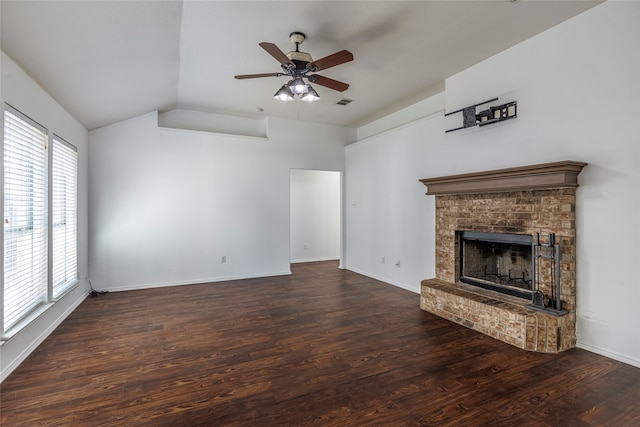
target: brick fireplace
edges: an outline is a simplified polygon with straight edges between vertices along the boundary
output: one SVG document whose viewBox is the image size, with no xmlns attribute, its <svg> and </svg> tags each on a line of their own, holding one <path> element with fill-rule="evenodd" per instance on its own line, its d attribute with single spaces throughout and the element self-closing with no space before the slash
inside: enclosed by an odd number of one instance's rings
<svg viewBox="0 0 640 427">
<path fill-rule="evenodd" d="M 549 353 L 556 353 L 576 346 L 576 251 L 575 198 L 578 175 L 586 163 L 565 161 L 522 167 L 420 180 L 427 188 L 427 195 L 435 195 L 436 213 L 436 265 L 435 278 L 422 281 L 420 303 L 422 309 L 505 342 L 527 350 Z M 519 280 L 515 287 L 533 286 L 535 292 L 509 294 L 487 287 L 474 286 L 463 278 L 461 260 L 461 240 L 465 233 L 475 236 L 485 233 L 499 243 L 502 235 L 512 236 L 525 242 L 532 242 L 534 257 L 534 274 L 524 266 L 514 274 Z M 545 255 L 541 249 L 558 252 L 555 262 Z M 512 249 L 504 260 L 515 256 Z"/>
</svg>

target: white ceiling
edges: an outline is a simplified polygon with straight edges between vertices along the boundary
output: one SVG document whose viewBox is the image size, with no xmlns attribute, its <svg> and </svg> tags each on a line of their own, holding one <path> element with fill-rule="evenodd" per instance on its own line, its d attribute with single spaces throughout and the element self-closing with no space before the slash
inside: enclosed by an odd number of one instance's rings
<svg viewBox="0 0 640 427">
<path fill-rule="evenodd" d="M 482 0 L 468 1 L 87 1 L 23 1 L 1 0 L 1 48 L 89 130 L 155 110 L 166 110 L 178 107 L 245 116 L 268 115 L 355 127 L 360 126 L 444 90 L 444 79 L 596 5 L 600 1 Z M 303 31 L 308 38 L 300 48 L 317 59 L 343 49 L 351 50 L 356 60 L 317 73 L 350 84 L 350 88 L 342 93 L 320 86 L 315 86 L 322 99 L 314 104 L 280 103 L 271 97 L 287 80 L 285 76 L 236 81 L 234 74 L 281 72 L 279 63 L 257 45 L 264 41 L 275 43 L 285 53 L 294 49 L 288 38 L 292 31 Z M 334 104 L 343 97 L 356 100 L 346 107 Z"/>
</svg>

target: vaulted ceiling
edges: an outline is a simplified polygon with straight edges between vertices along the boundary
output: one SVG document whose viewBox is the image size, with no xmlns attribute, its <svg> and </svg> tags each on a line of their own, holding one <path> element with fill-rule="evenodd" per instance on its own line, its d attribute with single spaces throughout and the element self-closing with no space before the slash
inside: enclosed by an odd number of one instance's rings
<svg viewBox="0 0 640 427">
<path fill-rule="evenodd" d="M 443 90 L 444 79 L 596 5 L 601 1 L 479 0 L 469 1 L 75 1 L 23 1 L 1 0 L 1 48 L 89 130 L 152 111 L 182 108 L 252 117 L 267 115 L 355 127 L 365 124 Z M 271 97 L 287 81 L 286 77 L 234 80 L 236 74 L 281 72 L 280 64 L 257 44 L 264 41 L 275 43 L 285 53 L 296 48 L 288 39 L 292 31 L 304 32 L 308 37 L 299 48 L 317 59 L 344 49 L 353 53 L 355 60 L 317 73 L 350 84 L 348 91 L 339 92 L 320 86 L 315 86 L 322 99 L 314 103 L 280 103 Z M 342 97 L 355 100 L 347 106 L 335 105 Z"/>
</svg>

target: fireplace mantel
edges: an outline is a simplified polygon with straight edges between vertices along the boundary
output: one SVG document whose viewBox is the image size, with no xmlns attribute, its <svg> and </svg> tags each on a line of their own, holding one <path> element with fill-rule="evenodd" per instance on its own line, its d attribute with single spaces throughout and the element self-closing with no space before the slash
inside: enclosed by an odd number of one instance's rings
<svg viewBox="0 0 640 427">
<path fill-rule="evenodd" d="M 587 163 L 572 161 L 557 162 L 480 172 L 423 179 L 419 180 L 427 187 L 427 195 L 463 194 L 527 190 L 552 189 L 578 186 L 577 177 Z"/>
</svg>

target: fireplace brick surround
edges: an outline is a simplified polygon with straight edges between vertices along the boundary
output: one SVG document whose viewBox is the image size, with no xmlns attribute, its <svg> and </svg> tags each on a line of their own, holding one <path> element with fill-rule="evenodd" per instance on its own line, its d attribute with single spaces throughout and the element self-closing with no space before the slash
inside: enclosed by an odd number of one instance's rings
<svg viewBox="0 0 640 427">
<path fill-rule="evenodd" d="M 510 344 L 527 350 L 554 354 L 576 346 L 576 250 L 575 199 L 578 175 L 586 163 L 567 161 L 532 166 L 420 180 L 428 188 L 427 195 L 435 195 L 436 215 L 436 265 L 435 278 L 422 280 L 420 303 L 422 309 Z M 526 307 L 531 301 L 464 284 L 459 281 L 459 271 L 457 231 L 521 234 L 535 236 L 538 232 L 544 244 L 550 233 L 554 233 L 561 249 L 560 268 L 561 300 L 568 313 L 563 315 L 533 310 Z M 542 273 L 540 277 L 540 289 L 549 296 L 552 284 L 549 276 Z"/>
</svg>

